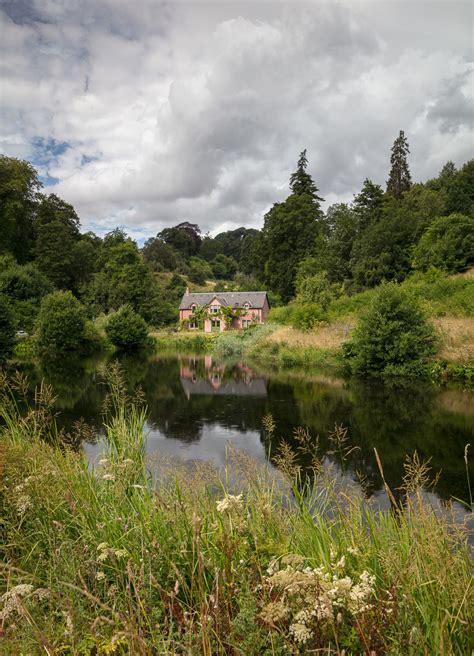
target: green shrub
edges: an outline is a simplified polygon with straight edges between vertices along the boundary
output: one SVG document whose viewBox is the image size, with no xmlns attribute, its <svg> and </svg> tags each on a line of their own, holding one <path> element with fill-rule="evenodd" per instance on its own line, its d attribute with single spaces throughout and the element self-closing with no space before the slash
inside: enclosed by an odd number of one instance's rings
<svg viewBox="0 0 474 656">
<path fill-rule="evenodd" d="M 268 318 L 269 322 L 278 324 L 283 325 L 291 325 L 295 305 L 290 304 L 270 309 Z"/>
<path fill-rule="evenodd" d="M 42 301 L 36 325 L 38 347 L 42 351 L 64 351 L 83 350 L 86 345 L 85 332 L 86 318 L 85 309 L 70 291 L 58 291 L 46 296 Z"/>
<path fill-rule="evenodd" d="M 344 344 L 344 352 L 353 373 L 365 376 L 385 376 L 396 375 L 415 376 L 427 374 L 427 362 L 434 355 L 436 342 L 434 328 L 427 322 L 418 302 L 412 295 L 395 283 L 387 283 L 380 287 L 367 312 L 361 319 L 354 333 L 352 341 Z"/>
<path fill-rule="evenodd" d="M 306 304 L 299 306 L 295 306 L 291 322 L 291 325 L 295 328 L 302 330 L 309 330 L 315 327 L 319 323 L 326 320 L 327 317 L 321 306 L 317 304 Z"/>
<path fill-rule="evenodd" d="M 12 349 L 14 341 L 14 328 L 13 317 L 6 298 L 0 295 L 0 361 L 6 358 L 10 353 Z"/>
<path fill-rule="evenodd" d="M 128 305 L 124 305 L 115 313 L 110 318 L 106 327 L 106 333 L 113 345 L 121 349 L 136 349 L 146 345 L 148 333 L 147 325 L 143 318 L 138 314 Z"/>
</svg>

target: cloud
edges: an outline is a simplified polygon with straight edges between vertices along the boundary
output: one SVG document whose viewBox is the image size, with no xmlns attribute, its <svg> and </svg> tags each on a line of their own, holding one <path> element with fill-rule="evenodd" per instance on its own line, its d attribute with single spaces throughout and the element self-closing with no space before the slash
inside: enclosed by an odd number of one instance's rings
<svg viewBox="0 0 474 656">
<path fill-rule="evenodd" d="M 2 75 L 0 119 L 2 152 L 33 160 L 53 191 L 75 205 L 85 229 L 105 231 L 121 223 L 136 237 L 148 236 L 184 219 L 199 223 L 204 232 L 245 225 L 259 227 L 269 206 L 288 195 L 288 180 L 302 148 L 308 148 L 309 169 L 327 203 L 350 200 L 367 175 L 383 185 L 388 174 L 390 146 L 401 128 L 409 137 L 413 179 L 434 177 L 448 158 L 460 165 L 472 155 L 472 117 L 469 94 L 473 59 L 468 40 L 470 3 L 441 3 L 427 16 L 426 3 L 384 3 L 383 13 L 377 3 L 199 3 L 110 0 L 24 0 L 18 3 L 0 0 Z M 456 38 L 443 38 L 448 17 Z"/>
</svg>

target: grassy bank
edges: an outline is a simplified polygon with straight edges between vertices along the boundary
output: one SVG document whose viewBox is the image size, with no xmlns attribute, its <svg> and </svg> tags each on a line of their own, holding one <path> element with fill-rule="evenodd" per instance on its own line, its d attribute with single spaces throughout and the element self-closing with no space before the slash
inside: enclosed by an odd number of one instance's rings
<svg viewBox="0 0 474 656">
<path fill-rule="evenodd" d="M 464 530 L 446 515 L 441 519 L 424 500 L 421 489 L 428 479 L 426 468 L 414 459 L 406 465 L 406 503 L 385 514 L 374 509 L 354 489 L 341 489 L 303 430 L 299 432 L 300 452 L 313 457 L 314 475 L 304 479 L 298 466 L 300 454 L 283 447 L 277 455 L 283 476 L 275 476 L 246 457 L 231 452 L 225 473 L 203 464 L 191 468 L 157 460 L 152 463 L 144 457 L 144 411 L 125 394 L 119 370 L 110 371 L 108 381 L 110 391 L 104 423 L 105 437 L 103 457 L 92 470 L 83 456 L 57 445 L 50 391 L 44 387 L 38 392 L 36 408 L 19 415 L 8 384 L 2 379 L 1 511 L 3 520 L 1 598 L 2 654 L 237 654 L 241 655 L 322 653 L 327 654 L 469 654 L 472 648 L 473 588 L 470 556 Z M 269 440 L 276 428 L 268 416 L 264 424 Z M 17 397 L 26 389 L 20 378 L 13 383 Z M 345 449 L 343 436 L 334 436 L 336 446 Z"/>
</svg>

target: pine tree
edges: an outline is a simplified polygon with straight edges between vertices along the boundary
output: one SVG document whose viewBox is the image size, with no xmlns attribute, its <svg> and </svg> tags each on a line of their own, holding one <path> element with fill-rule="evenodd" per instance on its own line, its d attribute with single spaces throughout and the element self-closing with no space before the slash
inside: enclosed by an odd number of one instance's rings
<svg viewBox="0 0 474 656">
<path fill-rule="evenodd" d="M 394 142 L 392 147 L 391 162 L 391 168 L 387 185 L 387 192 L 396 198 L 401 198 L 402 194 L 410 188 L 411 184 L 411 177 L 406 156 L 410 153 L 407 139 L 401 130 L 399 136 Z"/>
<path fill-rule="evenodd" d="M 293 194 L 296 195 L 306 194 L 310 196 L 314 202 L 322 202 L 325 200 L 317 195 L 318 190 L 312 178 L 306 171 L 308 161 L 306 155 L 306 148 L 301 153 L 298 162 L 297 169 L 290 177 L 290 188 Z"/>
</svg>

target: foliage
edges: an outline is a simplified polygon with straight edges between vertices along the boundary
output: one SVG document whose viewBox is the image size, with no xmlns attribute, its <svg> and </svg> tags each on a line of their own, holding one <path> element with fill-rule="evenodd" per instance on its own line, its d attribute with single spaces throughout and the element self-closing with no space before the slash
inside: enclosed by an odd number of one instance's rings
<svg viewBox="0 0 474 656">
<path fill-rule="evenodd" d="M 107 336 L 114 346 L 124 350 L 133 350 L 145 346 L 147 342 L 148 330 L 146 323 L 142 317 L 134 311 L 132 307 L 128 305 L 124 305 L 117 311 L 110 316 L 105 328 Z"/>
<path fill-rule="evenodd" d="M 411 185 L 411 177 L 406 156 L 410 153 L 407 139 L 402 129 L 392 147 L 391 162 L 391 168 L 387 185 L 387 193 L 392 195 L 399 200 L 403 193 L 409 189 Z"/>
<path fill-rule="evenodd" d="M 145 259 L 154 271 L 168 270 L 173 271 L 177 268 L 178 262 L 178 257 L 174 249 L 160 238 L 157 237 L 148 239 L 145 243 L 142 252 Z"/>
<path fill-rule="evenodd" d="M 201 285 L 205 283 L 207 279 L 212 278 L 213 274 L 211 266 L 207 262 L 201 258 L 197 257 L 191 257 L 188 262 L 187 271 L 188 276 L 191 281 L 197 284 Z"/>
<path fill-rule="evenodd" d="M 29 162 L 0 155 L 0 254 L 11 253 L 19 263 L 23 264 L 29 259 L 34 241 L 34 221 L 39 191 L 42 186 L 38 178 L 37 172 Z"/>
<path fill-rule="evenodd" d="M 13 317 L 8 302 L 8 300 L 4 295 L 0 294 L 0 362 L 4 360 L 11 352 L 14 342 L 14 335 L 15 333 Z"/>
<path fill-rule="evenodd" d="M 220 279 L 228 279 L 233 278 L 237 271 L 238 265 L 234 258 L 226 256 L 222 254 L 218 254 L 210 263 L 213 274 L 215 278 Z"/>
<path fill-rule="evenodd" d="M 334 299 L 341 295 L 341 291 L 340 286 L 330 283 L 327 272 L 325 271 L 308 277 L 297 276 L 297 302 L 304 304 L 318 304 L 322 310 L 326 310 Z"/>
<path fill-rule="evenodd" d="M 428 362 L 435 352 L 435 336 L 433 327 L 427 322 L 419 304 L 414 297 L 398 286 L 392 283 L 382 285 L 373 299 L 366 313 L 362 317 L 352 337 L 351 342 L 345 344 L 345 354 L 353 374 L 364 376 L 389 376 L 396 375 L 415 376 L 426 375 Z"/>
<path fill-rule="evenodd" d="M 465 216 L 461 214 L 453 214 L 437 218 L 428 227 L 415 248 L 413 255 L 414 267 L 423 270 L 433 267 L 450 272 L 460 271 L 474 264 L 474 216 Z"/>
<path fill-rule="evenodd" d="M 57 291 L 48 295 L 42 300 L 36 326 L 37 338 L 39 349 L 43 351 L 58 352 L 80 350 L 85 347 L 85 337 L 84 333 L 86 322 L 86 316 L 84 308 L 78 300 L 74 297 L 70 291 Z"/>
<path fill-rule="evenodd" d="M 326 320 L 327 316 L 324 311 L 324 310 L 320 304 L 308 303 L 309 304 L 299 305 L 295 304 L 292 315 L 291 324 L 294 327 L 303 330 L 310 330 L 320 323 Z"/>
<path fill-rule="evenodd" d="M 297 165 L 297 169 L 290 177 L 290 188 L 293 194 L 298 195 L 304 194 L 309 196 L 315 202 L 321 201 L 322 202 L 325 200 L 317 195 L 318 190 L 311 176 L 306 171 L 308 161 L 306 155 L 306 148 L 301 153 Z"/>
<path fill-rule="evenodd" d="M 8 300 L 14 324 L 15 330 L 31 331 L 38 313 L 41 300 L 44 296 L 53 291 L 53 287 L 47 278 L 37 268 L 34 264 L 19 265 L 12 256 L 0 256 L 0 291 Z"/>
<path fill-rule="evenodd" d="M 157 235 L 157 237 L 176 250 L 181 256 L 186 257 L 197 255 L 201 244 L 201 232 L 198 225 L 187 222 L 183 222 L 171 228 L 166 228 Z"/>
</svg>

